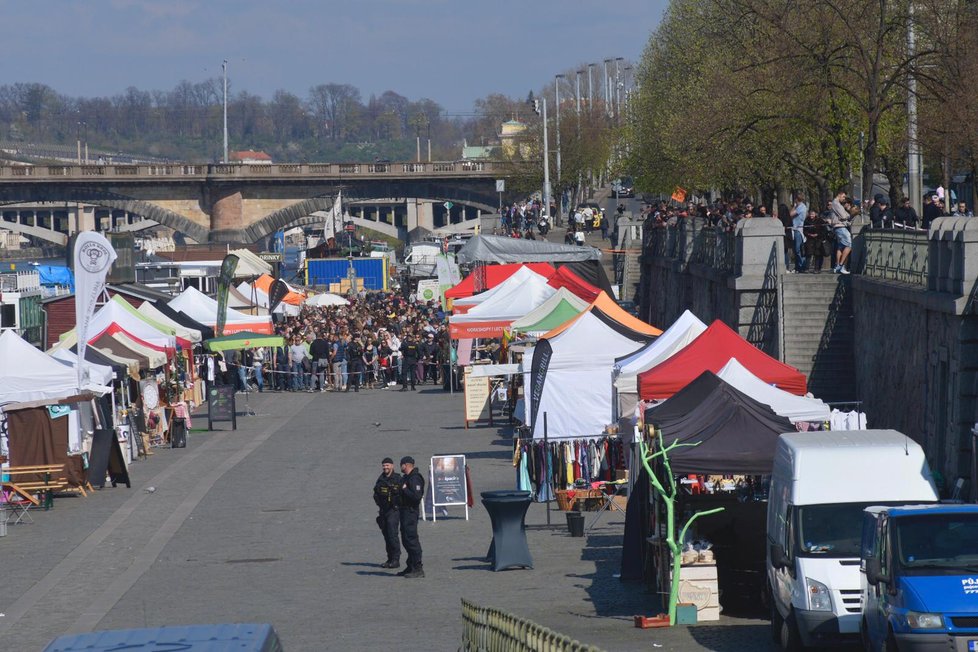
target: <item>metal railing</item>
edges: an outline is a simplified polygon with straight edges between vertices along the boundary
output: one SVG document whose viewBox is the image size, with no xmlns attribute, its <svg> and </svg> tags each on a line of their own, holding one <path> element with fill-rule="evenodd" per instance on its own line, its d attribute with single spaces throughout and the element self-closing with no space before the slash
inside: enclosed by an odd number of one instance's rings
<svg viewBox="0 0 978 652">
<path fill-rule="evenodd" d="M 479 606 L 462 599 L 463 636 L 460 650 L 464 652 L 602 652 L 600 648 L 584 644 L 541 626 L 533 622 L 493 608 Z"/>
<path fill-rule="evenodd" d="M 867 277 L 927 287 L 929 260 L 929 239 L 927 231 L 912 231 L 865 228 L 860 234 L 864 241 L 865 257 L 862 274 Z"/>
<path fill-rule="evenodd" d="M 445 162 L 350 163 L 220 164 L 132 164 L 32 165 L 0 166 L 0 181 L 60 181 L 89 178 L 134 180 L 140 178 L 200 178 L 243 177 L 296 178 L 330 176 L 396 177 L 413 176 L 470 176 L 485 177 L 487 173 L 506 174 L 508 167 L 505 163 L 493 161 L 451 161 Z"/>
<path fill-rule="evenodd" d="M 682 258 L 685 264 L 695 263 L 703 265 L 724 273 L 734 273 L 736 263 L 736 234 L 714 227 L 702 218 L 685 218 L 673 225 L 656 228 L 652 227 L 646 230 L 644 249 L 645 254 L 653 257 L 677 260 Z"/>
</svg>

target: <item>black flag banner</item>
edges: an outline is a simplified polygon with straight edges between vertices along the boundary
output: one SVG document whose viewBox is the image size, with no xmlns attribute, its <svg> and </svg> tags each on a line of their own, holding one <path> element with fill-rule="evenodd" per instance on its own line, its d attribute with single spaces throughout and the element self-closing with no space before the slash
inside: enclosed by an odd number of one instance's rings
<svg viewBox="0 0 978 652">
<path fill-rule="evenodd" d="M 541 339 L 534 348 L 531 366 L 532 385 L 530 392 L 530 420 L 531 432 L 535 431 L 539 405 L 542 397 L 547 372 L 553 353 L 550 342 L 546 339 Z"/>
<path fill-rule="evenodd" d="M 234 277 L 234 272 L 239 260 L 238 256 L 229 253 L 223 260 L 218 279 L 218 289 L 217 293 L 218 309 L 216 324 L 216 336 L 221 337 L 224 333 L 227 315 L 229 289 Z"/>
<path fill-rule="evenodd" d="M 289 286 L 281 279 L 276 279 L 269 288 L 269 313 L 272 313 L 275 309 L 282 301 L 289 292 Z"/>
</svg>

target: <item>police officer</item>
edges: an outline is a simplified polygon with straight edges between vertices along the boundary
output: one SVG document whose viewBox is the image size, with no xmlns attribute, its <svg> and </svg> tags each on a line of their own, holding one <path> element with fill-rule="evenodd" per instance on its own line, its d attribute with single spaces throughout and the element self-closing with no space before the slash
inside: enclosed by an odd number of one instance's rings
<svg viewBox="0 0 978 652">
<path fill-rule="evenodd" d="M 407 332 L 404 337 L 401 343 L 401 353 L 403 357 L 402 374 L 400 391 L 406 391 L 409 382 L 412 390 L 416 390 L 416 369 L 420 354 L 419 346 L 410 332 Z"/>
<path fill-rule="evenodd" d="M 422 550 L 417 530 L 418 523 L 419 509 L 424 496 L 425 484 L 424 478 L 415 466 L 414 457 L 406 456 L 399 460 L 402 474 L 399 496 L 399 510 L 401 537 L 407 556 L 406 568 L 397 574 L 409 578 L 421 578 L 425 576 L 422 563 Z"/>
<path fill-rule="evenodd" d="M 380 567 L 392 569 L 399 567 L 400 547 L 398 536 L 399 519 L 398 500 L 398 495 L 400 491 L 401 475 L 394 471 L 394 464 L 391 458 L 387 457 L 382 460 L 382 472 L 375 483 L 373 497 L 379 511 L 376 521 L 383 534 L 386 546 L 387 559 Z"/>
</svg>

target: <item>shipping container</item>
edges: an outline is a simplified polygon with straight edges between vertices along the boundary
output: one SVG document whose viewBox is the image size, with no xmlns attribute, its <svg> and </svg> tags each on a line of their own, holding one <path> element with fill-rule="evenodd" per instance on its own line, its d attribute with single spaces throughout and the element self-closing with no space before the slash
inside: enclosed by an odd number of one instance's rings
<svg viewBox="0 0 978 652">
<path fill-rule="evenodd" d="M 333 284 L 342 284 L 349 279 L 350 260 L 357 279 L 358 288 L 361 284 L 367 290 L 389 290 L 388 267 L 388 259 L 384 258 L 358 258 L 306 259 L 306 285 L 329 287 Z"/>
</svg>

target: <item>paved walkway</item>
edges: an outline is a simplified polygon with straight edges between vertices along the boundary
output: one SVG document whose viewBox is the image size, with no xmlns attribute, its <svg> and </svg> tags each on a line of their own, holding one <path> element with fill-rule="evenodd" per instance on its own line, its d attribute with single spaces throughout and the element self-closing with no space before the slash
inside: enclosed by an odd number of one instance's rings
<svg viewBox="0 0 978 652">
<path fill-rule="evenodd" d="M 60 498 L 51 512 L 36 512 L 34 524 L 14 526 L 0 542 L 0 650 L 37 651 L 58 634 L 96 629 L 234 621 L 273 622 L 289 651 L 380 649 L 396 646 L 406 650 L 456 650 L 461 639 L 460 598 L 502 608 L 607 650 L 650 650 L 656 642 L 665 650 L 771 650 L 766 621 L 725 618 L 718 624 L 667 630 L 638 630 L 631 625 L 632 614 L 650 612 L 654 600 L 639 587 L 616 580 L 623 522 L 619 514 L 605 515 L 587 539 L 570 538 L 564 529 L 533 529 L 528 535 L 536 569 L 491 573 L 482 559 L 490 539 L 489 519 L 478 500 L 467 523 L 460 508 L 451 509 L 452 518 L 420 525 L 427 578 L 407 581 L 377 567 L 384 558 L 383 540 L 375 524 L 371 488 L 383 456 L 414 455 L 426 472 L 432 454 L 465 453 L 476 492 L 514 486 L 510 443 L 501 429 L 463 429 L 460 398 L 426 385 L 417 394 L 375 390 L 348 394 L 253 394 L 251 403 L 263 416 L 239 418 L 237 432 L 192 433 L 187 449 L 161 450 L 148 461 L 132 465 L 133 489 L 108 488 L 87 498 Z M 530 525 L 545 524 L 545 507 L 533 504 L 527 518 Z"/>
</svg>

